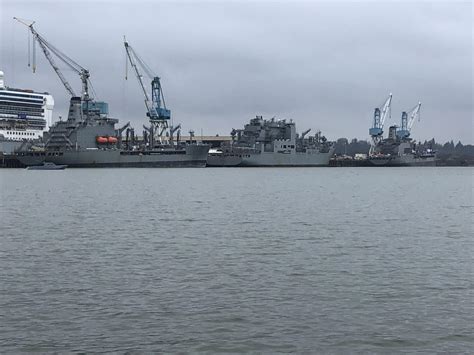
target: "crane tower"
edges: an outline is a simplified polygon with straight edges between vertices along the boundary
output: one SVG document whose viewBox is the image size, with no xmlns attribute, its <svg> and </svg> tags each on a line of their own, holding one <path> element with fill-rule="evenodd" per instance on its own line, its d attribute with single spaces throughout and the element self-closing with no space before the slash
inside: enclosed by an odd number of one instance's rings
<svg viewBox="0 0 474 355">
<path fill-rule="evenodd" d="M 417 105 L 407 112 L 405 111 L 402 112 L 400 129 L 397 130 L 397 137 L 401 139 L 408 139 L 410 136 L 411 130 L 415 121 L 420 119 L 420 113 L 421 103 L 420 101 Z"/>
<path fill-rule="evenodd" d="M 383 139 L 383 130 L 386 119 L 391 116 L 391 112 L 392 92 L 389 96 L 385 101 L 380 107 L 375 108 L 374 112 L 373 121 L 372 127 L 369 129 L 369 133 L 372 139 L 372 143 L 371 147 L 370 152 L 373 152 L 374 147 Z"/>
<path fill-rule="evenodd" d="M 171 114 L 170 110 L 166 108 L 163 92 L 161 85 L 160 78 L 152 72 L 150 68 L 140 57 L 128 42 L 124 39 L 124 44 L 128 61 L 134 70 L 136 76 L 143 93 L 145 105 L 147 110 L 146 114 L 149 118 L 150 126 L 147 130 L 150 136 L 150 143 L 153 147 L 156 138 L 161 142 L 165 132 L 171 137 L 174 131 L 175 130 L 168 131 Z M 151 81 L 151 100 L 143 80 L 142 70 Z"/>
</svg>

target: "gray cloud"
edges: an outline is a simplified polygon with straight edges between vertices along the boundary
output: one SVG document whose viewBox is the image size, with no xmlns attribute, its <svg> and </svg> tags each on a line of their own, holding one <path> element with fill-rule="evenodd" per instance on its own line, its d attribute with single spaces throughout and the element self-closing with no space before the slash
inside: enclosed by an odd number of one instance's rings
<svg viewBox="0 0 474 355">
<path fill-rule="evenodd" d="M 52 43 L 91 71 L 93 83 L 99 98 L 109 102 L 112 114 L 123 121 L 131 120 L 138 127 L 144 120 L 144 104 L 136 80 L 130 71 L 128 81 L 124 80 L 125 57 L 122 40 L 123 34 L 146 61 L 162 78 L 167 103 L 176 122 L 181 122 L 185 129 L 203 130 L 205 134 L 228 134 L 231 128 L 239 127 L 256 114 L 295 119 L 300 130 L 307 128 L 320 129 L 330 138 L 349 137 L 367 138 L 373 110 L 390 92 L 394 93 L 392 123 L 398 123 L 401 112 L 422 101 L 422 119 L 414 125 L 413 134 L 417 139 L 460 139 L 465 142 L 473 142 L 472 103 L 472 4 L 468 2 L 443 3 L 439 2 L 361 2 L 229 2 L 128 2 L 40 1 L 28 2 L 4 0 L 0 4 L 1 34 L 0 68 L 5 71 L 9 85 L 50 91 L 56 99 L 56 114 L 65 116 L 68 98 L 64 89 L 42 54 L 38 53 L 38 71 L 34 76 L 27 68 L 27 30 L 13 20 L 13 16 L 36 20 L 36 29 Z M 80 81 L 73 73 L 65 71 L 71 83 L 79 90 Z"/>
</svg>

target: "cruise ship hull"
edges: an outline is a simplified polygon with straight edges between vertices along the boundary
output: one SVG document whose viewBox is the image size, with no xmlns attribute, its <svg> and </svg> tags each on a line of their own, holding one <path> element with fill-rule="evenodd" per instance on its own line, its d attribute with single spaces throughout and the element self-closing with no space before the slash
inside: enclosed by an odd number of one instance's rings
<svg viewBox="0 0 474 355">
<path fill-rule="evenodd" d="M 54 105 L 54 100 L 52 96 L 45 92 L 42 93 L 27 89 L 10 88 L 5 85 L 3 72 L 0 70 L 0 154 L 7 156 L 11 156 L 17 150 L 29 142 L 35 142 L 39 140 L 52 121 L 52 113 Z"/>
<path fill-rule="evenodd" d="M 205 167 L 209 147 L 205 145 L 191 145 L 182 150 L 157 150 L 144 152 L 107 149 L 84 150 L 57 152 L 36 152 L 20 153 L 17 158 L 21 163 L 27 166 L 38 165 L 49 162 L 59 165 L 66 165 L 72 168 L 87 168 L 138 167 Z"/>
</svg>

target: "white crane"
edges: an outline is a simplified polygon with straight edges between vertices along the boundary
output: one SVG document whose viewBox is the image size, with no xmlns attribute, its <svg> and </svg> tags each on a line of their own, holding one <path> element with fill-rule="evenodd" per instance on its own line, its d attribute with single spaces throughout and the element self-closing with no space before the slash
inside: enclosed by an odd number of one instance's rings
<svg viewBox="0 0 474 355">
<path fill-rule="evenodd" d="M 380 120 L 380 128 L 383 130 L 384 125 L 387 118 L 387 117 L 391 117 L 391 107 L 392 97 L 392 93 L 390 93 L 389 97 L 388 97 L 383 106 Z"/>
<path fill-rule="evenodd" d="M 60 80 L 70 95 L 74 97 L 77 96 L 72 87 L 67 80 L 56 63 L 52 55 L 53 54 L 77 74 L 80 76 L 82 83 L 82 88 L 81 99 L 87 103 L 91 98 L 89 94 L 89 87 L 92 87 L 89 80 L 90 74 L 88 70 L 84 68 L 72 59 L 63 53 L 50 43 L 33 28 L 34 22 L 28 22 L 15 16 L 14 19 L 28 27 L 33 37 L 33 64 L 32 68 L 34 73 L 36 70 L 36 42 L 39 44 L 49 62 L 60 79 Z"/>
</svg>

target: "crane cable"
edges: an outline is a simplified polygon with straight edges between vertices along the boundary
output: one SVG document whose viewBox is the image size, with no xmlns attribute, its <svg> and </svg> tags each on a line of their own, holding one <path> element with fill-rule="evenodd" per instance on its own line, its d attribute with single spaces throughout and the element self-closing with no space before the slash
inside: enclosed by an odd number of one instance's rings
<svg viewBox="0 0 474 355">
<path fill-rule="evenodd" d="M 27 28 L 28 44 L 28 67 L 31 67 L 31 61 L 30 63 L 31 57 L 31 47 L 30 49 L 31 45 L 30 43 L 31 39 L 31 34 L 29 30 Z"/>
<path fill-rule="evenodd" d="M 130 48 L 132 53 L 136 59 L 137 61 L 144 70 L 147 75 L 150 79 L 154 79 L 157 76 L 153 71 L 146 63 L 134 50 L 132 46 L 128 44 L 129 48 Z M 161 82 L 160 84 L 160 90 L 161 98 L 163 102 L 163 106 L 166 110 L 166 106 L 164 94 L 162 89 Z M 158 81 L 160 78 L 158 77 Z"/>
</svg>

